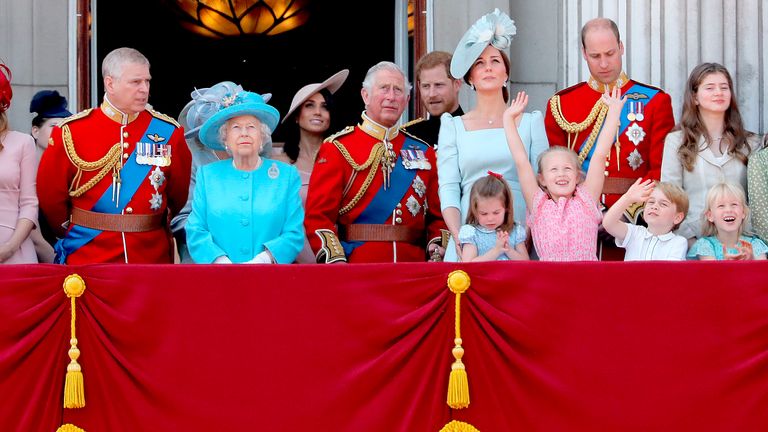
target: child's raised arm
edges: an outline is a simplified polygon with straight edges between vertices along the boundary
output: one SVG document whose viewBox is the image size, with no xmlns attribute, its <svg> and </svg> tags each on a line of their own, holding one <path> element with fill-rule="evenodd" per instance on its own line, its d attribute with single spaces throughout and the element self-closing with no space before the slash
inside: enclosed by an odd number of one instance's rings
<svg viewBox="0 0 768 432">
<path fill-rule="evenodd" d="M 605 230 L 617 239 L 618 243 L 622 243 L 627 234 L 628 229 L 625 223 L 621 221 L 622 214 L 629 206 L 636 202 L 646 202 L 650 196 L 654 188 L 653 180 L 649 179 L 642 181 L 642 178 L 638 178 L 632 186 L 608 209 L 603 218 L 602 224 Z"/>
<path fill-rule="evenodd" d="M 602 129 L 598 137 L 595 150 L 592 156 L 584 184 L 584 188 L 593 198 L 595 202 L 599 202 L 605 178 L 604 173 L 604 162 L 612 145 L 615 141 L 620 119 L 621 111 L 626 100 L 626 96 L 620 99 L 620 88 L 614 87 L 609 96 L 607 91 L 602 97 L 602 101 L 608 105 L 608 112 L 604 121 Z"/>
<path fill-rule="evenodd" d="M 518 116 L 522 114 L 528 102 L 528 97 L 525 92 L 518 92 L 516 97 L 505 111 L 503 115 L 503 124 L 508 145 L 514 160 L 523 196 L 527 208 L 531 210 L 535 194 L 539 189 L 539 187 L 536 175 L 528 159 L 528 156 L 518 132 L 515 120 Z"/>
</svg>

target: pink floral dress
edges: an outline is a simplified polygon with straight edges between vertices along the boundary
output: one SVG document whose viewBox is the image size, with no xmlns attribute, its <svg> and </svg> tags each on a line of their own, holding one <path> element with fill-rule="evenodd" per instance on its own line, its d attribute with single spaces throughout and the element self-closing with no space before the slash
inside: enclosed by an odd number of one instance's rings
<svg viewBox="0 0 768 432">
<path fill-rule="evenodd" d="M 597 204 L 592 198 L 581 186 L 577 186 L 574 196 L 567 198 L 559 198 L 556 202 L 540 189 L 534 197 L 532 208 L 528 213 L 528 225 L 531 230 L 533 241 L 540 260 L 545 261 L 597 261 L 597 235 L 602 216 Z"/>
</svg>

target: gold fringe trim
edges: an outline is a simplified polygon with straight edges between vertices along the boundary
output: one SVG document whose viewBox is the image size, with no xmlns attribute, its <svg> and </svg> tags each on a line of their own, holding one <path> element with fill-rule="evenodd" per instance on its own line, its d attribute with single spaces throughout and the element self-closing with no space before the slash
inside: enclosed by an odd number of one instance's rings
<svg viewBox="0 0 768 432">
<path fill-rule="evenodd" d="M 58 428 L 56 432 L 85 432 L 85 430 L 71 424 L 64 424 Z"/>
<path fill-rule="evenodd" d="M 449 377 L 447 400 L 448 406 L 454 409 L 460 409 L 467 408 L 470 403 L 468 377 L 465 366 L 462 360 L 464 353 L 460 329 L 460 304 L 461 294 L 467 291 L 470 285 L 470 279 L 467 273 L 461 270 L 457 270 L 450 273 L 448 277 L 448 286 L 451 292 L 455 293 L 455 337 L 454 341 L 455 345 L 452 351 L 455 360 L 452 365 Z"/>
<path fill-rule="evenodd" d="M 69 409 L 85 407 L 84 384 L 82 371 L 81 367 L 77 361 L 80 355 L 80 351 L 77 346 L 78 341 L 76 338 L 76 298 L 81 296 L 85 291 L 85 284 L 83 279 L 77 274 L 71 274 L 65 278 L 63 285 L 64 292 L 70 300 L 71 316 L 71 332 L 70 347 L 68 354 L 71 360 L 67 367 L 65 382 L 63 407 Z"/>
<path fill-rule="evenodd" d="M 471 424 L 455 420 L 452 421 L 445 425 L 439 432 L 478 432 L 480 430 L 471 425 Z"/>
</svg>

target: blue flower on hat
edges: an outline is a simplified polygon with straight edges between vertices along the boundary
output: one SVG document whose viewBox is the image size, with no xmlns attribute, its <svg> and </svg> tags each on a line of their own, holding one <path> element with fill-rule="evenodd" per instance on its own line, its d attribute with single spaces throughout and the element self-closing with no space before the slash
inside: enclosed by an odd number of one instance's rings
<svg viewBox="0 0 768 432">
<path fill-rule="evenodd" d="M 506 14 L 496 8 L 493 12 L 485 15 L 476 21 L 464 35 L 457 46 L 451 62 L 451 76 L 458 78 L 463 77 L 471 67 L 471 66 L 489 44 L 500 50 L 504 50 L 509 47 L 516 32 L 514 21 Z"/>
</svg>

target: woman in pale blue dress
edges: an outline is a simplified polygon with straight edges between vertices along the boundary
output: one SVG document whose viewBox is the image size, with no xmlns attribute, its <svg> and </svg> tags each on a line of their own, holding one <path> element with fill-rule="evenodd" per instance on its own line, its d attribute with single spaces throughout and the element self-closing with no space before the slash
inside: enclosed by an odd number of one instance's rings
<svg viewBox="0 0 768 432">
<path fill-rule="evenodd" d="M 507 107 L 510 62 L 505 52 L 515 32 L 515 25 L 508 16 L 496 10 L 478 20 L 465 34 L 455 50 L 451 64 L 451 74 L 456 77 L 463 77 L 465 82 L 477 92 L 477 105 L 473 110 L 460 117 L 443 114 L 439 136 L 438 156 L 439 192 L 443 216 L 451 235 L 451 240 L 446 250 L 445 261 L 459 261 L 454 239 L 458 237 L 461 221 L 466 220 L 471 187 L 476 180 L 486 175 L 489 170 L 502 174 L 512 189 L 515 222 L 523 226 L 525 221 L 525 205 L 513 160 L 508 147 L 502 125 L 502 115 Z M 523 113 L 516 121 L 521 138 L 525 144 L 532 166 L 536 166 L 537 156 L 548 147 L 542 112 Z"/>
</svg>

